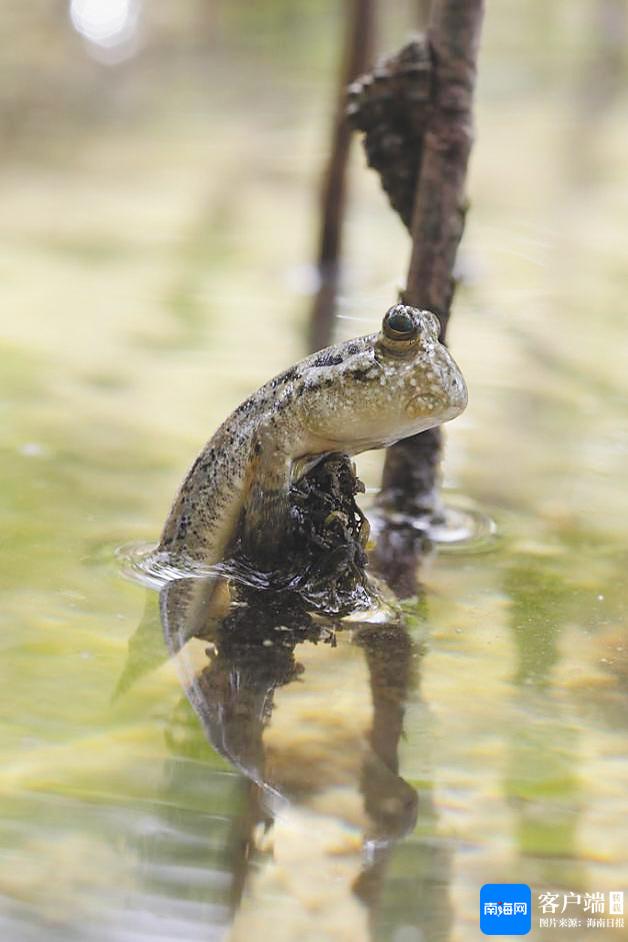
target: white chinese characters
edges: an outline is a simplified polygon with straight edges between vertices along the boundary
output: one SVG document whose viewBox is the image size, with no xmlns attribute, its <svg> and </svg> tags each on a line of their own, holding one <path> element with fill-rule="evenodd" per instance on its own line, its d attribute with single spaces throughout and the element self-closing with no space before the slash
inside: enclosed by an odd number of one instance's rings
<svg viewBox="0 0 628 942">
<path fill-rule="evenodd" d="M 484 915 L 510 916 L 520 914 L 527 915 L 527 902 L 503 902 L 484 902 Z"/>
<path fill-rule="evenodd" d="M 580 908 L 585 913 L 594 914 L 598 913 L 602 914 L 607 913 L 612 916 L 624 915 L 624 891 L 611 891 L 607 894 L 600 892 L 586 893 L 582 894 L 571 892 L 554 892 L 546 891 L 538 895 L 539 907 L 544 915 L 563 914 L 576 908 Z M 606 906 L 608 895 L 608 909 Z"/>
</svg>

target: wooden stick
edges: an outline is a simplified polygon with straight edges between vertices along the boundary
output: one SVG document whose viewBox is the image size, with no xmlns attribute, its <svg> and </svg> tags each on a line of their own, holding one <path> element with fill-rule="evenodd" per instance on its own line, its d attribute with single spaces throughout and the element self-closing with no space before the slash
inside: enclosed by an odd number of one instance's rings
<svg viewBox="0 0 628 942">
<path fill-rule="evenodd" d="M 441 339 L 445 338 L 455 286 L 453 272 L 456 255 L 464 225 L 466 171 L 473 140 L 472 119 L 472 104 L 476 72 L 476 64 L 483 13 L 483 0 L 433 0 L 428 37 L 433 54 L 433 92 L 432 105 L 423 142 L 421 164 L 411 225 L 412 251 L 404 298 L 407 303 L 436 312 L 441 324 Z M 439 510 L 437 486 L 441 438 L 440 430 L 434 429 L 398 443 L 388 450 L 378 503 L 387 513 L 434 516 Z"/>
<path fill-rule="evenodd" d="M 473 140 L 472 107 L 480 35 L 483 16 L 483 0 L 432 0 L 428 36 L 433 62 L 432 104 L 421 146 L 420 166 L 411 224 L 412 250 L 404 300 L 414 306 L 431 310 L 439 316 L 441 339 L 445 340 L 455 286 L 453 269 L 464 225 L 466 171 Z M 417 592 L 418 562 L 425 548 L 425 536 L 421 536 L 421 522 L 429 535 L 429 524 L 442 520 L 443 513 L 438 491 L 442 443 L 441 428 L 435 428 L 397 443 L 388 449 L 377 504 L 383 512 L 384 524 L 380 533 L 373 562 L 399 596 L 409 596 Z"/>
<path fill-rule="evenodd" d="M 351 0 L 348 8 L 346 40 L 340 79 L 338 98 L 332 133 L 331 151 L 324 179 L 321 200 L 321 221 L 317 265 L 319 280 L 319 288 L 311 311 L 309 331 L 309 349 L 314 351 L 326 346 L 331 342 L 340 266 L 343 222 L 346 208 L 347 168 L 352 133 L 346 117 L 346 87 L 372 64 L 375 27 L 375 0 Z"/>
</svg>

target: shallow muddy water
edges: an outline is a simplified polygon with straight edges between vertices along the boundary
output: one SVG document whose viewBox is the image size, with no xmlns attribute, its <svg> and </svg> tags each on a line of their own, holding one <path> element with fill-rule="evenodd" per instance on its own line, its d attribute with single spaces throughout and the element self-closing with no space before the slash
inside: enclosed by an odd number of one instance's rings
<svg viewBox="0 0 628 942">
<path fill-rule="evenodd" d="M 325 941 L 462 942 L 479 939 L 478 894 L 485 882 L 527 882 L 534 896 L 628 891 L 627 787 L 628 651 L 626 632 L 628 549 L 626 308 L 628 229 L 626 82 L 596 78 L 613 42 L 590 43 L 601 4 L 506 4 L 489 10 L 478 99 L 478 135 L 469 186 L 472 195 L 449 343 L 469 383 L 470 407 L 447 429 L 446 500 L 495 522 L 475 544 L 440 546 L 421 565 L 422 592 L 393 621 L 336 625 L 250 598 L 232 617 L 247 633 L 215 628 L 209 640 L 173 645 L 159 620 L 158 593 L 124 577 L 118 547 L 156 539 L 184 470 L 225 415 L 259 384 L 304 354 L 319 169 L 324 156 L 338 25 L 330 4 L 306 4 L 305 22 L 286 16 L 223 15 L 199 41 L 191 7 L 183 21 L 171 24 L 164 5 L 138 55 L 115 67 L 90 62 L 82 45 L 35 4 L 28 14 L 13 3 L 16 38 L 37 26 L 24 50 L 42 69 L 26 80 L 17 59 L 9 65 L 24 98 L 15 116 L 3 105 L 8 144 L 1 172 L 2 308 L 0 334 L 2 648 L 0 802 L 0 939 L 96 942 L 266 938 Z M 372 331 L 403 280 L 407 241 L 356 149 L 338 337 Z M 619 939 L 622 929 L 587 927 L 588 912 L 571 902 L 563 915 L 582 920 L 580 927 L 541 927 L 535 906 L 531 939 Z M 377 488 L 382 455 L 360 456 L 358 470 L 368 489 Z M 185 604 L 170 599 L 176 625 L 187 618 Z M 251 625 L 277 631 L 249 638 Z"/>
</svg>

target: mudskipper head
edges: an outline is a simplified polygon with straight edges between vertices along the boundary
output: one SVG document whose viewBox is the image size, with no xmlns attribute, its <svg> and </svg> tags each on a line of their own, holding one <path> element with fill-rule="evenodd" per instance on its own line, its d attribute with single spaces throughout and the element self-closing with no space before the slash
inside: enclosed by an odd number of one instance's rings
<svg viewBox="0 0 628 942">
<path fill-rule="evenodd" d="M 300 423 L 308 434 L 303 453 L 338 450 L 351 454 L 382 447 L 452 419 L 463 411 L 467 402 L 467 390 L 461 372 L 446 348 L 438 340 L 439 326 L 437 318 L 431 313 L 400 304 L 386 311 L 380 332 L 350 341 L 327 353 L 322 363 L 320 354 L 313 363 L 306 377 L 309 395 L 301 398 Z"/>
<path fill-rule="evenodd" d="M 389 392 L 397 400 L 399 420 L 403 425 L 406 420 L 410 429 L 406 434 L 448 421 L 461 413 L 467 405 L 467 389 L 461 371 L 446 348 L 439 340 L 439 320 L 430 311 L 422 311 L 399 303 L 389 309 L 383 318 L 382 327 L 375 344 L 375 356 L 383 369 Z"/>
</svg>

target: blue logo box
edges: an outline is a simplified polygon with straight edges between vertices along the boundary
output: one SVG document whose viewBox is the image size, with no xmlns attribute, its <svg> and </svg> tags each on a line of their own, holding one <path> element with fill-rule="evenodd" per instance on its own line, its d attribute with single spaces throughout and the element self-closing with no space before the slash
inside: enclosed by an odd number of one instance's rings
<svg viewBox="0 0 628 942">
<path fill-rule="evenodd" d="M 485 884 L 480 890 L 480 929 L 486 935 L 525 935 L 531 930 L 531 891 L 529 886 L 525 884 Z"/>
</svg>

